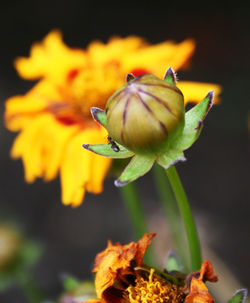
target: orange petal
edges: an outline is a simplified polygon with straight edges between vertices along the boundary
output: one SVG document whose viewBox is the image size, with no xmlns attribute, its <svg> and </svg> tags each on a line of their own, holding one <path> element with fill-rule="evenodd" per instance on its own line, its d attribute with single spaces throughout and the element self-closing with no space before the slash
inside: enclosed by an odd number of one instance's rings
<svg viewBox="0 0 250 303">
<path fill-rule="evenodd" d="M 190 103 L 188 102 L 199 103 L 205 97 L 210 90 L 214 90 L 215 95 L 214 102 L 217 103 L 219 102 L 219 95 L 222 91 L 222 87 L 219 85 L 211 83 L 194 82 L 184 81 L 179 81 L 177 84 L 178 87 L 182 92 L 184 96 L 184 100 L 185 104 Z"/>
<path fill-rule="evenodd" d="M 145 235 L 138 241 L 138 245 L 136 257 L 136 262 L 137 266 L 141 266 L 142 265 L 144 256 L 148 247 L 151 243 L 153 239 L 156 235 L 156 233 L 151 233 L 147 234 L 143 234 Z"/>
<path fill-rule="evenodd" d="M 108 243 L 108 247 L 102 252 L 97 255 L 95 261 L 95 265 L 93 270 L 96 274 L 95 284 L 96 288 L 97 295 L 100 299 L 104 291 L 115 284 L 118 273 L 121 277 L 123 273 L 127 274 L 129 269 L 131 265 L 131 261 L 134 260 L 135 262 L 135 266 L 141 266 L 142 264 L 143 257 L 149 244 L 151 243 L 152 239 L 155 235 L 154 233 L 151 234 L 145 234 L 142 238 L 138 243 L 132 242 L 126 245 L 121 245 L 117 242 L 114 246 L 111 242 Z"/>
<path fill-rule="evenodd" d="M 207 260 L 203 262 L 200 271 L 200 275 L 199 279 L 204 281 L 216 282 L 218 281 L 218 277 L 214 275 L 214 272 L 212 264 L 211 265 L 210 261 Z"/>
<path fill-rule="evenodd" d="M 50 78 L 53 82 L 58 83 L 62 83 L 66 78 L 69 72 L 76 69 L 81 68 L 85 65 L 85 54 L 83 50 L 75 49 L 70 48 L 65 45 L 62 39 L 62 34 L 58 31 L 53 31 L 47 35 L 42 42 L 33 44 L 29 58 L 19 57 L 15 62 L 15 66 L 21 77 L 32 80 L 37 79 L 44 77 Z"/>
<path fill-rule="evenodd" d="M 193 276 L 191 283 L 190 289 L 190 293 L 188 295 L 185 299 L 185 303 L 213 303 L 215 302 L 211 295 L 210 294 L 204 282 L 194 277 Z"/>
</svg>

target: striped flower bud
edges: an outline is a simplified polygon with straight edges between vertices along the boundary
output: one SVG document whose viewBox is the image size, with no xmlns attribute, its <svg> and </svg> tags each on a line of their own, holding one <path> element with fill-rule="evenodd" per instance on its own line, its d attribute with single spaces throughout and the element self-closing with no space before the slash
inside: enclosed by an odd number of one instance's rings
<svg viewBox="0 0 250 303">
<path fill-rule="evenodd" d="M 144 75 L 136 78 L 128 77 L 128 83 L 122 87 L 111 96 L 106 104 L 107 122 L 107 129 L 112 140 L 116 141 L 130 150 L 139 153 L 156 152 L 160 151 L 168 144 L 169 140 L 177 135 L 183 130 L 184 124 L 184 101 L 182 93 L 175 85 L 160 79 L 153 75 Z"/>
</svg>

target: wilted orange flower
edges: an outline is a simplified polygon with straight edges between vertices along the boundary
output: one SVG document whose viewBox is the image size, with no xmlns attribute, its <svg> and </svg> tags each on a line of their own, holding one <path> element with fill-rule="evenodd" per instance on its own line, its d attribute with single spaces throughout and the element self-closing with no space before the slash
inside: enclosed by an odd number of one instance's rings
<svg viewBox="0 0 250 303">
<path fill-rule="evenodd" d="M 217 278 L 213 273 L 213 269 L 211 264 L 208 260 L 203 262 L 200 271 L 187 275 L 179 273 L 175 275 L 166 271 L 161 271 L 143 264 L 143 258 L 148 246 L 156 234 L 152 233 L 150 234 L 145 234 L 138 243 L 132 242 L 126 245 L 108 243 L 108 247 L 96 256 L 95 265 L 93 270 L 96 274 L 95 283 L 98 300 L 89 300 L 88 303 L 92 302 L 121 303 L 119 302 L 130 303 L 151 303 L 155 302 L 176 303 L 212 303 L 215 301 L 209 293 L 205 283 L 207 281 L 216 282 Z"/>
<path fill-rule="evenodd" d="M 147 73 L 152 73 L 162 78 L 167 67 L 172 66 L 176 71 L 184 66 L 193 53 L 195 46 L 193 40 L 186 40 L 179 44 L 169 41 L 154 45 L 150 45 L 140 38 L 133 36 L 125 38 L 114 37 L 106 45 L 99 41 L 92 42 L 86 50 L 69 48 L 63 43 L 61 33 L 57 31 L 53 31 L 40 43 L 33 44 L 29 58 L 18 58 L 15 62 L 15 67 L 22 78 L 32 80 L 39 80 L 35 86 L 25 94 L 12 97 L 7 100 L 5 116 L 6 125 L 9 130 L 20 132 L 15 141 L 11 151 L 11 156 L 16 159 L 21 158 L 23 162 L 25 171 L 25 180 L 31 184 L 38 176 L 48 182 L 53 179 L 60 173 L 62 189 L 62 202 L 67 205 L 78 206 L 82 202 L 85 192 L 101 193 L 103 181 L 111 164 L 111 160 L 88 152 L 81 147 L 82 142 L 97 144 L 107 142 L 107 133 L 102 127 L 96 124 L 90 116 L 90 107 L 96 106 L 102 109 L 110 95 L 123 84 L 126 73 L 132 73 L 136 76 Z M 201 100 L 208 90 L 214 89 L 217 96 L 220 91 L 220 86 L 212 84 L 189 82 L 179 82 L 179 86 L 186 97 L 186 102 Z"/>
</svg>

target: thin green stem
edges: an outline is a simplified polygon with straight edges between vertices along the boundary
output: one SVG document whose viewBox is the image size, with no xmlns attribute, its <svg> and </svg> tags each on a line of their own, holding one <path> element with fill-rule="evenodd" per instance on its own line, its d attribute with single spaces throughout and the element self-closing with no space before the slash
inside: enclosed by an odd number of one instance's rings
<svg viewBox="0 0 250 303">
<path fill-rule="evenodd" d="M 145 216 L 144 217 L 144 212 L 141 204 L 140 197 L 135 184 L 136 183 L 132 182 L 123 187 L 120 187 L 120 191 L 126 208 L 129 214 L 134 232 L 137 239 L 137 240 L 141 238 L 145 233 L 148 233 L 148 228 Z M 144 261 L 149 264 L 154 265 L 155 263 L 155 259 L 153 255 L 153 252 L 151 247 L 150 246 L 145 256 Z"/>
<path fill-rule="evenodd" d="M 157 190 L 163 207 L 164 208 L 167 221 L 169 227 L 174 248 L 181 260 L 183 266 L 183 270 L 186 271 L 188 270 L 188 261 L 189 257 L 186 253 L 187 241 L 185 231 L 182 224 L 180 224 L 181 220 L 180 214 L 176 200 L 169 181 L 168 177 L 165 172 L 165 171 L 162 167 L 158 165 L 154 165 L 153 169 L 153 173 Z"/>
<path fill-rule="evenodd" d="M 186 231 L 188 243 L 189 243 L 189 247 L 191 260 L 192 271 L 196 271 L 200 269 L 201 263 L 201 254 L 200 245 L 199 241 L 198 234 L 195 223 L 190 206 L 189 205 L 188 200 L 180 179 L 178 174 L 174 166 L 172 166 L 166 170 L 166 172 L 173 190 L 179 209 Z"/>
</svg>

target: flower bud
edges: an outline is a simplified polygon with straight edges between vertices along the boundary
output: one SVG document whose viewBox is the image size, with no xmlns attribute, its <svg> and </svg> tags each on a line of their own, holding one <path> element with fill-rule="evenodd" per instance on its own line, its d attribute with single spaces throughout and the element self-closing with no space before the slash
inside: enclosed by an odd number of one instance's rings
<svg viewBox="0 0 250 303">
<path fill-rule="evenodd" d="M 153 75 L 144 75 L 131 80 L 112 95 L 109 99 L 106 105 L 107 121 L 107 129 L 111 138 L 122 145 L 135 152 L 139 152 L 143 153 L 147 152 L 158 151 L 166 145 L 170 138 L 174 136 L 179 130 L 182 131 L 184 124 L 184 101 L 182 93 L 175 85 L 160 79 Z"/>
</svg>

